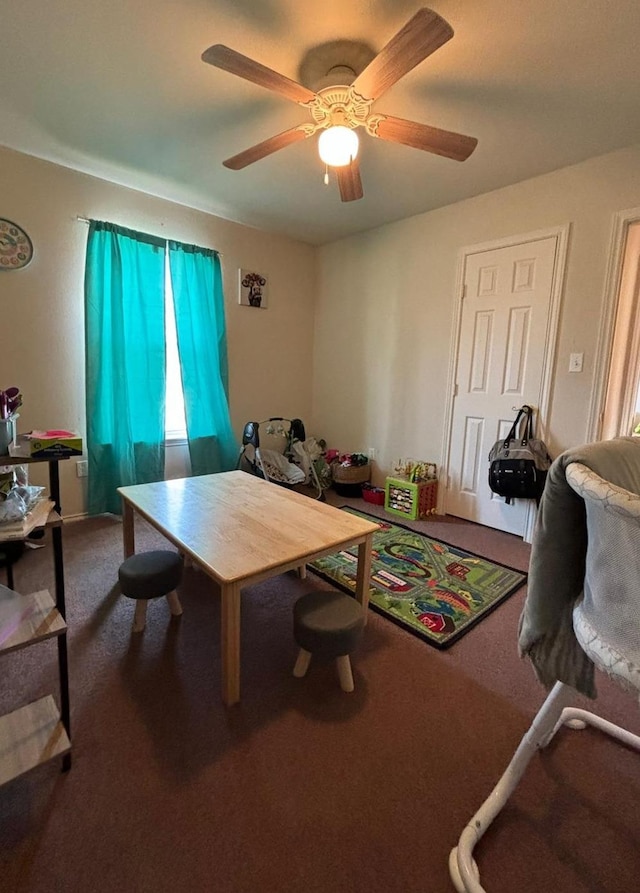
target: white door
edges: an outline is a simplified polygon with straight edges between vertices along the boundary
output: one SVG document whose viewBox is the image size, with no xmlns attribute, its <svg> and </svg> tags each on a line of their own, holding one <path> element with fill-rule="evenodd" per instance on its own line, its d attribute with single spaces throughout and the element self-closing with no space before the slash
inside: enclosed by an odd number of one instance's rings
<svg viewBox="0 0 640 893">
<path fill-rule="evenodd" d="M 488 454 L 494 442 L 506 435 L 519 407 L 525 402 L 538 410 L 541 398 L 556 256 L 557 240 L 555 236 L 510 246 L 468 254 L 465 259 L 463 300 L 449 458 L 449 486 L 446 504 L 447 513 L 522 536 L 525 531 L 529 500 L 516 500 L 510 505 L 490 490 L 488 484 Z"/>
</svg>

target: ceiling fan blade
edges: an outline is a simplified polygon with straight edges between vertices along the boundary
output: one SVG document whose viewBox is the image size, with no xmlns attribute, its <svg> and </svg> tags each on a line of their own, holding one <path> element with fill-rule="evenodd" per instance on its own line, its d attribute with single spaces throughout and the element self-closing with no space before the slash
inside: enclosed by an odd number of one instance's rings
<svg viewBox="0 0 640 893">
<path fill-rule="evenodd" d="M 265 88 L 281 94 L 286 98 L 302 104 L 306 103 L 314 99 L 316 94 L 307 88 L 267 67 L 223 45 L 213 45 L 203 52 L 201 57 L 204 62 L 234 74 Z"/>
<path fill-rule="evenodd" d="M 402 77 L 452 37 L 454 33 L 452 27 L 435 12 L 427 8 L 421 8 L 386 45 L 358 76 L 352 85 L 355 91 L 365 99 L 373 101 L 378 98 Z"/>
<path fill-rule="evenodd" d="M 350 164 L 335 169 L 339 186 L 341 201 L 346 202 L 357 200 L 363 198 L 363 190 L 359 166 L 357 159 L 353 159 Z"/>
<path fill-rule="evenodd" d="M 285 147 L 308 138 L 311 134 L 305 131 L 305 124 L 283 132 L 264 141 L 224 161 L 222 165 L 233 170 L 239 170 Z"/>
<path fill-rule="evenodd" d="M 465 161 L 474 150 L 478 142 L 476 138 L 414 122 L 390 116 L 383 115 L 375 130 L 375 135 L 384 140 L 399 143 L 459 161 Z"/>
</svg>

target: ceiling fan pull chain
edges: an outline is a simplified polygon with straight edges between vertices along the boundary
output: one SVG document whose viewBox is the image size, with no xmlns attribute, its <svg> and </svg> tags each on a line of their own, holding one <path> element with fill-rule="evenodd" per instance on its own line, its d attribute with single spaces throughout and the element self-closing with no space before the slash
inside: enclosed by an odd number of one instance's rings
<svg viewBox="0 0 640 893">
<path fill-rule="evenodd" d="M 329 180 L 328 165 L 325 164 L 324 184 L 325 185 L 329 185 Z"/>
</svg>

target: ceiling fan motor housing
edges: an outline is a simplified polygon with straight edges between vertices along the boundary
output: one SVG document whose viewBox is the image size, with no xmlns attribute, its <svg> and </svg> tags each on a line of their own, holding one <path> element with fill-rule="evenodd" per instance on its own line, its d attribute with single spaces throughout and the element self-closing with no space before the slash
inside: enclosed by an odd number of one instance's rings
<svg viewBox="0 0 640 893">
<path fill-rule="evenodd" d="M 349 86 L 331 86 L 320 91 L 312 102 L 308 106 L 317 128 L 333 126 L 344 126 L 352 128 L 359 126 L 365 126 L 370 113 L 371 102 L 363 99 Z"/>
<path fill-rule="evenodd" d="M 318 92 L 330 86 L 352 84 L 355 79 L 376 56 L 376 51 L 364 42 L 342 39 L 327 42 L 310 48 L 305 54 L 299 66 L 299 81 L 314 92 Z"/>
</svg>

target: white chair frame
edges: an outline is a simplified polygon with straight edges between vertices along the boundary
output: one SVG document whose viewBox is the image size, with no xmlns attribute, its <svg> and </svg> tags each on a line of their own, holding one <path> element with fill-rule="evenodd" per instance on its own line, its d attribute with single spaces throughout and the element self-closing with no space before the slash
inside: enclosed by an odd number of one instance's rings
<svg viewBox="0 0 640 893">
<path fill-rule="evenodd" d="M 566 725 L 574 729 L 582 729 L 590 725 L 636 751 L 640 751 L 640 737 L 587 710 L 570 706 L 576 695 L 575 690 L 564 683 L 556 682 L 523 738 L 501 778 L 462 832 L 457 845 L 450 853 L 449 870 L 452 881 L 458 893 L 488 893 L 481 884 L 479 870 L 473 854 L 476 846 L 504 806 L 522 777 L 529 763 L 538 750 L 546 747 L 561 728 Z M 573 463 L 566 468 L 567 483 L 584 498 L 588 515 L 591 500 L 609 502 L 611 515 L 624 515 L 638 526 L 640 538 L 640 496 L 611 485 L 580 463 Z M 637 666 L 632 665 L 613 649 L 603 648 L 595 630 L 590 630 L 579 605 L 574 608 L 573 617 L 574 630 L 582 648 L 596 666 L 637 696 L 640 686 L 640 676 Z M 604 490 L 604 497 L 595 495 Z"/>
<path fill-rule="evenodd" d="M 452 881 L 458 893 L 488 893 L 480 883 L 478 867 L 473 857 L 474 849 L 488 828 L 505 805 L 537 751 L 546 747 L 561 727 L 567 725 L 575 729 L 583 729 L 589 724 L 634 749 L 640 751 L 640 736 L 635 735 L 591 712 L 568 705 L 577 695 L 572 688 L 558 681 L 553 688 L 525 734 L 507 768 L 493 790 L 463 830 L 457 846 L 450 852 L 449 869 Z"/>
</svg>

